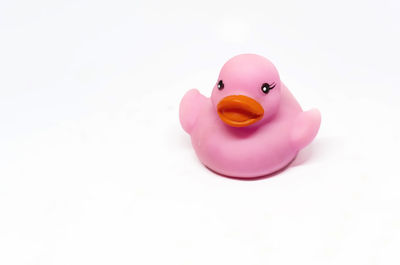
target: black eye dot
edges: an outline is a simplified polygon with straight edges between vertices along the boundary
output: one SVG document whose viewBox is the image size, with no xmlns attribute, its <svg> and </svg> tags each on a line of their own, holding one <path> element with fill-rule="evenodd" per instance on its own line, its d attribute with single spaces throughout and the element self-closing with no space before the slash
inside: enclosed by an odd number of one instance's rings
<svg viewBox="0 0 400 265">
<path fill-rule="evenodd" d="M 224 88 L 224 84 L 222 80 L 219 81 L 217 86 L 219 90 L 222 90 Z"/>
<path fill-rule="evenodd" d="M 266 94 L 268 94 L 270 90 L 274 88 L 276 85 L 277 84 L 273 83 L 271 85 L 267 83 L 263 83 L 263 85 L 261 87 L 262 92 Z"/>
</svg>

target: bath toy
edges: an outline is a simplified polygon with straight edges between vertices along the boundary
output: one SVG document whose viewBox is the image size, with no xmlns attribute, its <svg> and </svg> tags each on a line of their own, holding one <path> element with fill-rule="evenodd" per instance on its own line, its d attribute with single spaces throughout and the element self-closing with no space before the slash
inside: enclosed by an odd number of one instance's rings
<svg viewBox="0 0 400 265">
<path fill-rule="evenodd" d="M 261 56 L 253 54 L 244 54 L 233 57 L 222 68 L 210 98 L 205 97 L 195 89 L 189 90 L 181 100 L 179 113 L 181 126 L 191 137 L 192 146 L 201 162 L 211 170 L 225 176 L 237 178 L 253 178 L 266 176 L 284 168 L 292 162 L 299 151 L 311 142 L 318 132 L 321 119 L 320 112 L 316 109 L 304 111 L 288 89 L 281 81 L 277 69 L 269 60 Z"/>
</svg>

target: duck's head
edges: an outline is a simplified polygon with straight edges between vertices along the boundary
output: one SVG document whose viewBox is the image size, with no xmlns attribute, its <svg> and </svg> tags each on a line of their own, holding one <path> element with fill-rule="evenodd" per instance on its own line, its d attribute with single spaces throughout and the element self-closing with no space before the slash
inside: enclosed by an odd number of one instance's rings
<svg viewBox="0 0 400 265">
<path fill-rule="evenodd" d="M 253 54 L 243 54 L 234 57 L 227 62 L 222 68 L 211 96 L 214 107 L 221 120 L 226 124 L 233 127 L 245 127 L 254 124 L 262 124 L 276 114 L 279 108 L 281 84 L 278 72 L 273 64 L 267 59 L 261 56 Z"/>
</svg>

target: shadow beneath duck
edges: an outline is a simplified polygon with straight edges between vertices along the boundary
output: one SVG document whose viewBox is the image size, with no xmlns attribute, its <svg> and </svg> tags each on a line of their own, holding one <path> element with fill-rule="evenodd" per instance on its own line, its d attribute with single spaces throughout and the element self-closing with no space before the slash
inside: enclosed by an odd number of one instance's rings
<svg viewBox="0 0 400 265">
<path fill-rule="evenodd" d="M 291 166 L 295 167 L 300 166 L 306 163 L 314 162 L 322 159 L 333 152 L 336 149 L 341 148 L 344 144 L 340 139 L 334 138 L 318 138 L 311 144 L 299 152 L 298 155 L 291 165 Z"/>
<path fill-rule="evenodd" d="M 301 165 L 308 161 L 312 156 L 313 152 L 313 145 L 309 145 L 311 146 L 308 146 L 299 152 L 293 161 L 292 160 L 291 167 L 301 166 L 299 165 Z"/>
</svg>

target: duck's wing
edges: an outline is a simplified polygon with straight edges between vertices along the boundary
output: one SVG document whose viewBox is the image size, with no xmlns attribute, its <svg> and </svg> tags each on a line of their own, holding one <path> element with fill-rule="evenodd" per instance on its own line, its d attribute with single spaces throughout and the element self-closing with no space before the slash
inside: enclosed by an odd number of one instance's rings
<svg viewBox="0 0 400 265">
<path fill-rule="evenodd" d="M 191 89 L 185 94 L 180 103 L 179 115 L 180 121 L 182 127 L 186 132 L 190 134 L 196 123 L 199 114 L 201 109 L 206 101 L 207 98 L 201 94 L 197 89 Z"/>
<path fill-rule="evenodd" d="M 291 140 L 294 147 L 298 150 L 303 148 L 309 144 L 315 137 L 320 127 L 321 119 L 321 115 L 318 109 L 311 109 L 311 110 L 299 113 L 293 125 L 291 133 Z"/>
</svg>

